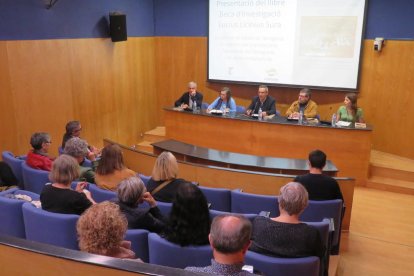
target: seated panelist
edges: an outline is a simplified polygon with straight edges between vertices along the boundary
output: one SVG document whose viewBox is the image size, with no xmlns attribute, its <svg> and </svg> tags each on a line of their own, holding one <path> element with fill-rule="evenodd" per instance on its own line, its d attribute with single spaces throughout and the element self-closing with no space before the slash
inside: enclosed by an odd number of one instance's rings
<svg viewBox="0 0 414 276">
<path fill-rule="evenodd" d="M 303 88 L 305 89 L 300 90 L 298 100 L 292 103 L 292 104 L 286 112 L 286 116 L 291 119 L 298 119 L 301 111 L 302 111 L 305 117 L 308 118 L 313 118 L 317 116 L 317 104 L 313 101 L 311 99 L 311 90 L 307 88 Z"/>
<path fill-rule="evenodd" d="M 175 107 L 188 108 L 193 108 L 193 103 L 196 102 L 198 108 L 199 107 L 200 108 L 202 104 L 203 100 L 203 95 L 199 92 L 197 90 L 197 84 L 193 81 L 192 81 L 188 83 L 188 91 L 183 93 L 183 94 L 175 103 Z"/>
<path fill-rule="evenodd" d="M 344 105 L 340 107 L 339 108 L 337 112 L 337 121 L 341 121 L 354 122 L 363 123 L 365 122 L 363 116 L 363 110 L 357 106 L 357 95 L 354 93 L 347 93 L 344 100 Z"/>
<path fill-rule="evenodd" d="M 224 87 L 220 90 L 219 95 L 219 97 L 214 100 L 213 103 L 208 106 L 207 111 L 208 112 L 209 112 L 214 109 L 217 110 L 224 110 L 227 112 L 236 112 L 236 104 L 234 100 L 231 95 L 231 91 L 229 87 Z"/>
<path fill-rule="evenodd" d="M 263 111 L 262 115 L 265 116 L 276 114 L 276 102 L 274 98 L 268 95 L 268 87 L 264 85 L 260 85 L 258 91 L 258 96 L 255 96 L 252 100 L 251 104 L 247 107 L 246 113 L 247 115 L 258 114 L 260 108 Z"/>
</svg>

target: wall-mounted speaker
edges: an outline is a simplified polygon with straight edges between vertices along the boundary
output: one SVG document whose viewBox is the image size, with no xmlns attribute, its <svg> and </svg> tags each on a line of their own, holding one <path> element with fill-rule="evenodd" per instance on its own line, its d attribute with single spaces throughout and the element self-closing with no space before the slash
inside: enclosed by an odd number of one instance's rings
<svg viewBox="0 0 414 276">
<path fill-rule="evenodd" d="M 110 29 L 110 33 L 111 39 L 113 42 L 122 41 L 126 41 L 127 39 L 126 15 L 116 12 L 111 12 L 109 15 Z"/>
</svg>

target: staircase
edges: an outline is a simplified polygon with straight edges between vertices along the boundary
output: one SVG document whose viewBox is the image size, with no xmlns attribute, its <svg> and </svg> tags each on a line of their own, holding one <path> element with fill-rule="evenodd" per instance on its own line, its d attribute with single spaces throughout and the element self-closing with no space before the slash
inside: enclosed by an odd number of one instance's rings
<svg viewBox="0 0 414 276">
<path fill-rule="evenodd" d="M 367 187 L 388 191 L 393 192 L 414 195 L 414 160 L 378 151 L 372 149 L 371 153 L 370 166 L 370 176 L 367 182 Z"/>
<path fill-rule="evenodd" d="M 163 126 L 159 126 L 152 130 L 145 132 L 144 135 L 143 140 L 139 143 L 136 146 L 137 149 L 143 151 L 153 153 L 153 148 L 151 144 L 155 142 L 166 140 L 165 133 L 165 127 Z"/>
</svg>

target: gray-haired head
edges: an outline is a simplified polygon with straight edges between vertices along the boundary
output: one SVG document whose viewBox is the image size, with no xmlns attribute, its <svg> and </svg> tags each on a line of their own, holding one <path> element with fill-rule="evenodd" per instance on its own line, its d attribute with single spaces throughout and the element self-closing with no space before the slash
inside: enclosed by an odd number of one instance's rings
<svg viewBox="0 0 414 276">
<path fill-rule="evenodd" d="M 133 176 L 135 177 L 130 177 L 126 179 L 125 179 L 118 184 L 117 191 L 118 199 L 120 202 L 125 204 L 129 206 L 136 206 L 138 202 L 146 191 L 145 185 L 144 184 L 140 178 Z"/>
<path fill-rule="evenodd" d="M 88 145 L 86 141 L 77 137 L 75 137 L 68 140 L 65 145 L 64 152 L 66 154 L 76 158 L 84 157 L 87 155 L 88 151 Z"/>
<path fill-rule="evenodd" d="M 240 251 L 247 247 L 250 242 L 252 227 L 251 223 L 248 219 L 241 215 L 232 214 L 234 215 L 220 215 L 215 217 L 212 222 L 210 232 L 210 242 L 214 249 L 219 252 L 227 254 L 231 253 L 235 253 Z"/>
<path fill-rule="evenodd" d="M 280 194 L 278 199 L 279 201 L 279 207 L 284 210 L 290 215 L 297 215 L 301 214 L 308 204 L 308 193 L 304 187 L 304 186 L 299 183 L 295 182 L 290 182 L 283 186 L 280 190 Z"/>
<path fill-rule="evenodd" d="M 36 132 L 31 136 L 30 143 L 34 150 L 40 150 L 42 147 L 43 143 L 50 143 L 50 136 L 48 133 L 42 132 Z"/>
</svg>

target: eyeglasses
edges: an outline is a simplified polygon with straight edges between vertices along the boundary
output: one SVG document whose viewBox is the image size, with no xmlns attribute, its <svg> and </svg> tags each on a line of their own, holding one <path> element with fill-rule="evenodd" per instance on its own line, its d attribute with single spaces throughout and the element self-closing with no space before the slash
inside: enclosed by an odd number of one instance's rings
<svg viewBox="0 0 414 276">
<path fill-rule="evenodd" d="M 51 144 L 53 142 L 51 141 L 46 141 L 45 143 Z"/>
</svg>

